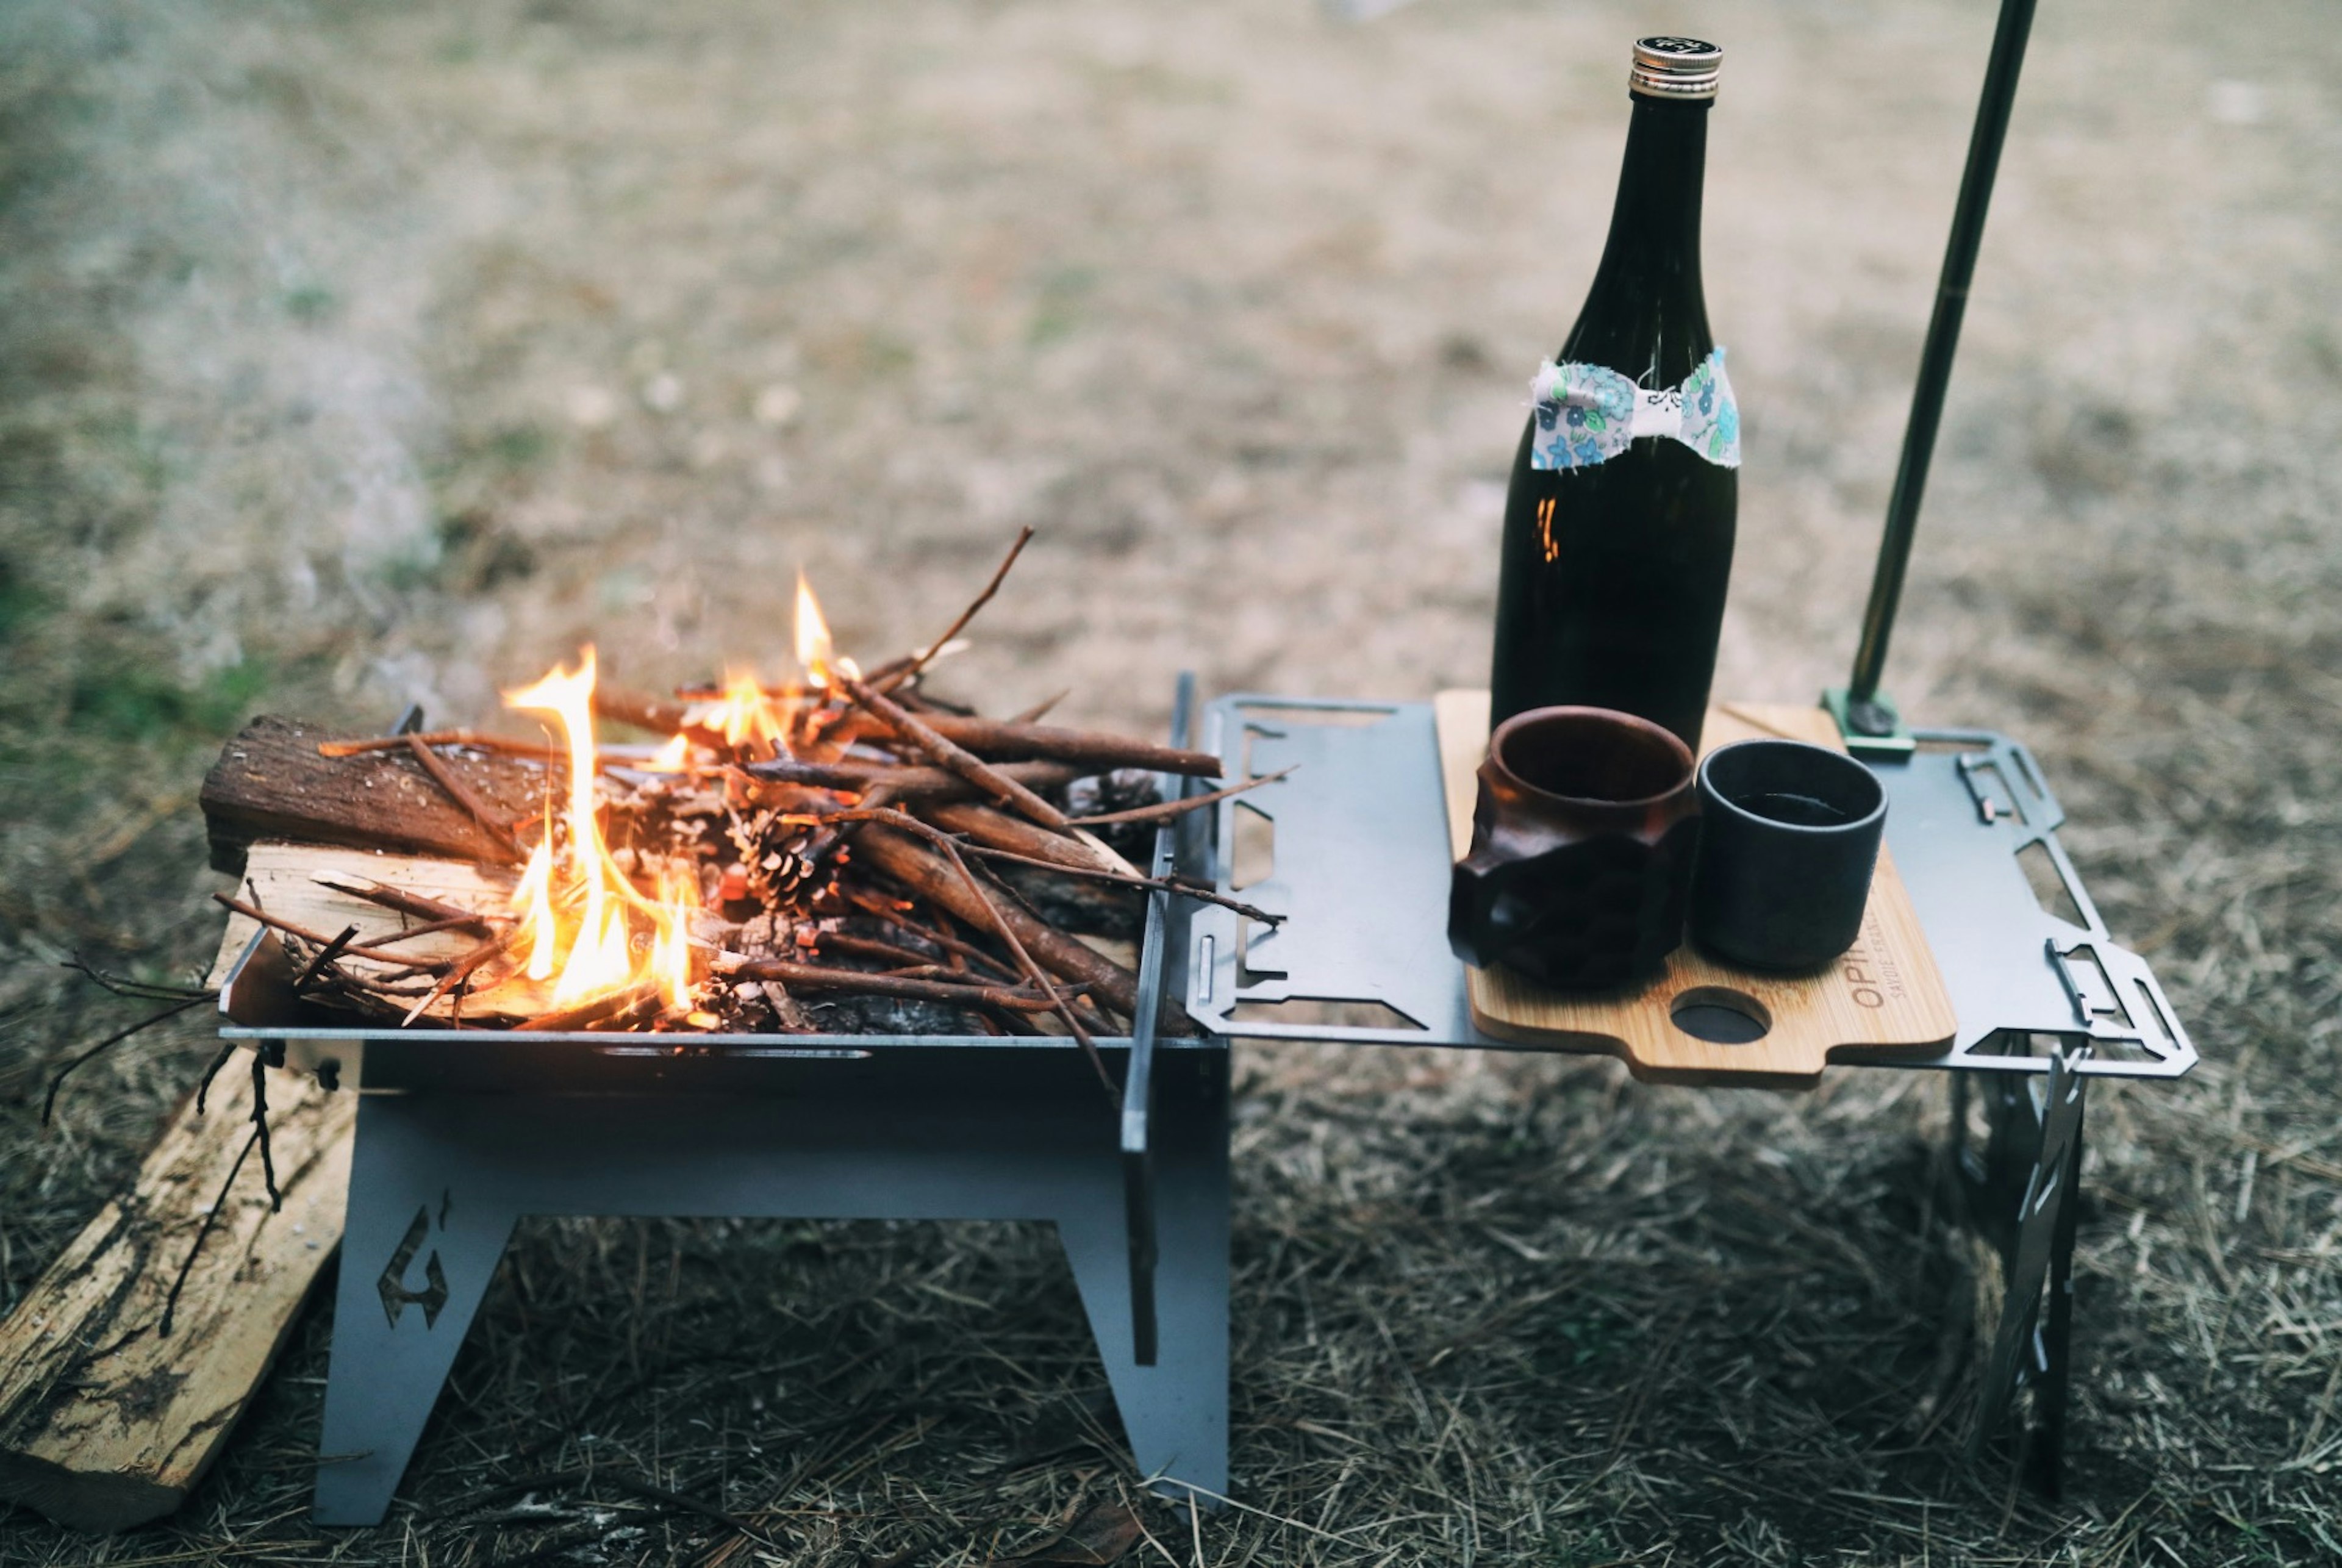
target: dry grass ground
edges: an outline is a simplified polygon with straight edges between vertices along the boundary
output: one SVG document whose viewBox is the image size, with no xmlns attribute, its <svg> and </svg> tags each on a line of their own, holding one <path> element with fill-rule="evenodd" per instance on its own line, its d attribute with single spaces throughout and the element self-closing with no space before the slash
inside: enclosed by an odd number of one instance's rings
<svg viewBox="0 0 2342 1568">
<path fill-rule="evenodd" d="M 122 1179 L 208 1049 L 198 1027 L 145 1038 L 84 1070 L 47 1133 L 36 1120 L 46 1074 L 124 1015 L 55 967 L 67 952 L 182 974 L 214 940 L 193 788 L 221 734 L 259 706 L 367 722 L 415 697 L 462 721 L 586 637 L 642 681 L 777 655 L 789 570 L 810 567 L 850 648 L 905 646 L 946 618 L 1017 522 L 1044 533 L 959 678 L 1018 703 L 1073 684 L 1079 716 L 1153 725 L 1183 664 L 1216 687 L 1416 696 L 1479 675 L 1501 483 L 1527 370 L 1566 329 L 1598 246 L 1623 121 L 1624 43 L 1654 25 L 1714 30 L 1729 49 L 1707 203 L 1710 300 L 1750 421 L 1726 688 L 1795 698 L 1838 674 L 1850 645 L 1990 19 L 1982 3 L 1734 6 L 1434 0 L 1348 28 L 1293 0 L 308 4 L 17 4 L 0 28 L 0 1311 Z M 1153 1506 L 1140 1554 L 1186 1563 L 2303 1563 L 2342 1560 L 2342 354 L 2331 262 L 2342 233 L 2342 36 L 2318 1 L 2056 0 L 2042 10 L 1939 458 L 1891 684 L 1923 721 L 2006 726 L 2036 744 L 2077 821 L 2068 840 L 2117 931 L 2151 952 L 2207 1058 L 2186 1084 L 2096 1095 L 2082 1239 L 2074 1485 L 2048 1507 L 1962 1463 L 1966 1279 L 1928 1195 L 1940 1084 L 1844 1074 L 1803 1098 L 1638 1089 L 1601 1063 L 1250 1049 L 1240 1059 L 1235 1471 L 1250 1512 L 1191 1522 Z M 526 1228 L 484 1311 L 389 1524 L 322 1537 L 303 1515 L 329 1314 L 314 1309 L 225 1463 L 177 1519 L 108 1542 L 0 1515 L 0 1562 L 975 1562 L 1131 1484 L 1069 1284 L 1045 1233 L 868 1225 L 560 1223 Z M 756 1541 L 611 1483 L 649 1481 L 755 1520 Z"/>
</svg>

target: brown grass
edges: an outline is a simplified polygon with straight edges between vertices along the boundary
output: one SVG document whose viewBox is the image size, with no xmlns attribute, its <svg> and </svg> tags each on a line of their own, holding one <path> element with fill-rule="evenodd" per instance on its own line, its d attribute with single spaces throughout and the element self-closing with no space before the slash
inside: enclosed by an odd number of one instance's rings
<svg viewBox="0 0 2342 1568">
<path fill-rule="evenodd" d="M 267 8 L 110 3 L 11 7 L 0 33 L 0 1309 L 119 1183 L 210 1047 L 194 1024 L 92 1063 L 42 1134 L 37 1096 L 53 1066 L 128 1015 L 55 967 L 71 949 L 172 975 L 214 937 L 192 789 L 219 734 L 258 704 L 366 721 L 415 697 L 458 723 L 588 635 L 644 683 L 779 654 L 789 569 L 809 565 L 848 649 L 910 646 L 946 621 L 1020 521 L 1042 533 L 955 679 L 1014 706 L 1075 685 L 1069 717 L 1156 724 L 1182 664 L 1216 688 L 1412 696 L 1478 677 L 1498 494 L 1526 369 L 1564 331 L 1597 245 L 1621 117 L 1617 56 L 1643 11 L 1434 0 L 1348 30 L 1289 0 L 1190 5 L 603 3 Z M 1325 1048 L 1241 1054 L 1235 1460 L 1242 1511 L 1199 1521 L 1149 1504 L 1139 1559 L 1235 1563 L 2312 1563 L 2341 1557 L 2342 1134 L 2333 1113 L 2342 980 L 2342 538 L 2331 443 L 2342 398 L 2330 281 L 2342 211 L 2329 167 L 2341 38 L 2305 0 L 2269 0 L 2207 30 L 2197 7 L 2081 0 L 2043 8 L 1937 467 L 1891 684 L 1922 721 L 2004 726 L 2035 744 L 2075 818 L 2067 841 L 2116 931 L 2150 952 L 2207 1059 L 2187 1082 L 2093 1095 L 2070 1495 L 2050 1507 L 1960 1460 L 1975 1375 L 1966 1258 L 1929 1199 L 1946 1096 L 1934 1080 L 1845 1073 L 1805 1098 L 1635 1088 L 1608 1064 Z M 315 1308 L 218 1471 L 177 1519 L 105 1543 L 0 1514 L 0 1562 L 982 1562 L 1134 1482 L 1051 1239 L 1020 1228 L 568 1222 L 524 1227 L 387 1525 L 325 1537 L 303 1516 L 329 1313 Z M 1707 215 L 1711 300 L 1751 422 L 1726 689 L 1796 697 L 1838 674 L 1850 644 L 1989 19 L 1979 6 L 1897 5 L 1731 15 Z M 755 1538 L 643 1491 L 646 1483 L 744 1518 Z"/>
</svg>

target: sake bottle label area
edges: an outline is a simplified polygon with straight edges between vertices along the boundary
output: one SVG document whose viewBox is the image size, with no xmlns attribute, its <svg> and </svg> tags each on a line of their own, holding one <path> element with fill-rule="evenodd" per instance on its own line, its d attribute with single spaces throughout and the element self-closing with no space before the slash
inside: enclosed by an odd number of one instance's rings
<svg viewBox="0 0 2342 1568">
<path fill-rule="evenodd" d="M 1531 464 L 1535 471 L 1564 470 L 1605 462 L 1626 451 L 1635 439 L 1656 437 L 1677 440 L 1719 467 L 1736 468 L 1740 464 L 1739 415 L 1725 366 L 1726 350 L 1717 346 L 1679 386 L 1643 389 L 1623 374 L 1598 365 L 1546 362 L 1531 381 L 1535 425 L 1530 440 Z"/>
</svg>

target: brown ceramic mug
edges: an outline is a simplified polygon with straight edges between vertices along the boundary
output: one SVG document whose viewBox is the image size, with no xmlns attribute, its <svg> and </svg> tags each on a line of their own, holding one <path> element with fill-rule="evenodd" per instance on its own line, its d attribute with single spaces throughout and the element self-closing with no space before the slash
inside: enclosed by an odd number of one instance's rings
<svg viewBox="0 0 2342 1568">
<path fill-rule="evenodd" d="M 1525 711 L 1497 726 L 1480 770 L 1470 854 L 1454 866 L 1447 934 L 1457 956 L 1481 967 L 1499 962 L 1550 987 L 1586 989 L 1619 986 L 1656 974 L 1681 940 L 1698 827 L 1694 758 L 1681 739 L 1652 721 L 1601 708 L 1563 706 Z"/>
</svg>

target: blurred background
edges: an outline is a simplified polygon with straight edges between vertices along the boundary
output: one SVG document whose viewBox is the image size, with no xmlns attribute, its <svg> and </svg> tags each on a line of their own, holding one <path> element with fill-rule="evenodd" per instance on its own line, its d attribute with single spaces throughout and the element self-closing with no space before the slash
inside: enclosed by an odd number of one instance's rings
<svg viewBox="0 0 2342 1568">
<path fill-rule="evenodd" d="M 1070 685 L 1069 717 L 1153 730 L 1184 667 L 1210 689 L 1413 698 L 1484 679 L 1503 487 L 1532 369 L 1570 326 L 1603 240 L 1626 118 L 1626 45 L 1656 29 L 1711 36 L 1726 51 L 1706 188 L 1706 286 L 1746 416 L 1740 545 L 1718 692 L 1799 701 L 1845 676 L 1994 18 L 1984 1 L 1425 0 L 1361 21 L 1288 0 L 467 1 L 465 5 L 18 0 L 0 12 L 0 1309 L 124 1177 L 206 1051 L 198 1024 L 94 1064 L 46 1135 L 34 1124 L 46 1074 L 115 1017 L 56 969 L 65 954 L 180 974 L 217 940 L 194 793 L 222 737 L 260 710 L 372 726 L 420 701 L 439 723 L 493 722 L 496 694 L 591 642 L 635 685 L 702 678 L 733 660 L 783 672 L 792 573 L 808 571 L 846 650 L 883 657 L 948 621 L 1022 524 L 1040 535 L 945 685 L 1009 711 Z M 2046 0 L 2026 66 L 1887 684 L 1917 722 L 2006 727 L 2039 750 L 2076 822 L 2067 840 L 2118 934 L 2151 954 L 2208 1060 L 2180 1090 L 2101 1095 L 2091 1174 L 2108 1207 L 2085 1229 L 2085 1406 L 2078 1435 L 2114 1477 L 2027 1539 L 2122 1546 L 2117 1514 L 2142 1491 L 2231 1501 L 2170 1515 L 2171 1540 L 2309 1551 L 2342 1358 L 2332 1100 L 2342 974 L 2342 684 L 2341 27 L 2322 0 Z M 1606 1136 L 1639 1159 L 1696 1125 L 1704 1160 L 1767 1150 L 1827 1207 L 1935 1124 L 1937 1091 L 1619 1099 L 1613 1068 L 1296 1052 L 1255 1063 L 1251 1093 L 1294 1121 L 1349 1103 L 1415 1118 L 1419 1144 L 1604 1095 Z M 1337 1203 L 1300 1126 L 1259 1134 L 1238 1243 Z M 1666 1509 L 1622 1493 L 1608 1554 L 1669 1540 Z M 1620 1226 L 1589 1197 L 1532 1203 L 1512 1229 Z M 1736 1561 L 1859 1537 L 1769 1520 Z M 1547 1530 L 1482 1544 L 1497 1560 L 1570 1561 Z M 1893 1304 L 1924 1361 L 1936 1302 Z M 1239 1412 L 1239 1479 L 1269 1440 Z M 231 1513 L 260 1484 L 248 1474 L 205 1496 Z"/>
</svg>

